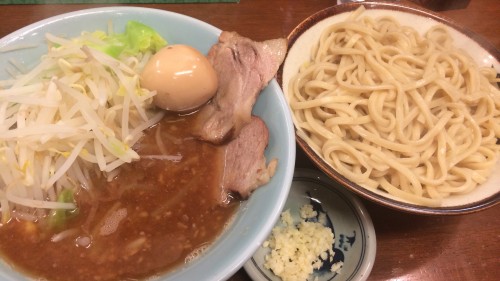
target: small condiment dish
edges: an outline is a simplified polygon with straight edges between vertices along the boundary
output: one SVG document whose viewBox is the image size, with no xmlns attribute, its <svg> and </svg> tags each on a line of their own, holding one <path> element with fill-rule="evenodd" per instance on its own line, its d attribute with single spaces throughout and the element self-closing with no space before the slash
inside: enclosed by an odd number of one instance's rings
<svg viewBox="0 0 500 281">
<path fill-rule="evenodd" d="M 330 227 L 335 237 L 333 262 L 325 261 L 323 266 L 312 274 L 308 280 L 333 280 L 337 281 L 350 280 L 367 280 L 374 263 L 376 252 L 376 234 L 370 216 L 358 198 L 343 187 L 319 171 L 310 169 L 296 169 L 289 196 L 285 204 L 284 210 L 289 210 L 295 221 L 300 220 L 299 210 L 303 205 L 308 204 L 312 205 L 315 211 L 324 213 L 327 218 L 326 226 Z M 264 266 L 266 255 L 270 252 L 269 248 L 261 246 L 245 264 L 244 269 L 254 281 L 269 280 L 277 281 L 282 280 Z M 344 263 L 338 272 L 332 272 L 328 269 L 337 262 Z"/>
</svg>

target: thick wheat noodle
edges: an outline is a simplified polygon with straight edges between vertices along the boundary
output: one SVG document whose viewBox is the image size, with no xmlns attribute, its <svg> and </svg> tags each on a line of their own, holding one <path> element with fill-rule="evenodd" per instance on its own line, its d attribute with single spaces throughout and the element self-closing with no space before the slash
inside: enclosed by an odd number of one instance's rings
<svg viewBox="0 0 500 281">
<path fill-rule="evenodd" d="M 471 191 L 486 180 L 497 162 L 500 149 L 497 141 L 500 136 L 500 92 L 497 85 L 499 81 L 493 68 L 479 68 L 467 54 L 454 47 L 452 40 L 445 27 L 437 25 L 428 30 L 424 36 L 420 36 L 416 30 L 402 26 L 395 20 L 389 17 L 377 19 L 362 16 L 364 8 L 359 8 L 344 22 L 334 24 L 325 29 L 312 49 L 311 61 L 304 64 L 289 83 L 288 97 L 299 136 L 340 173 L 352 181 L 367 188 L 384 190 L 392 195 L 419 205 L 439 206 L 443 198 Z"/>
</svg>

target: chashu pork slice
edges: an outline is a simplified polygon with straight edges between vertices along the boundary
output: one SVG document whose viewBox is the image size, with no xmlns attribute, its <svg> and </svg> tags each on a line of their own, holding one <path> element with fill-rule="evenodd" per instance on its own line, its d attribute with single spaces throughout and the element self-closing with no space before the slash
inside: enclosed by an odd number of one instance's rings
<svg viewBox="0 0 500 281">
<path fill-rule="evenodd" d="M 267 183 L 274 174 L 277 164 L 277 160 L 273 159 L 268 164 L 264 154 L 264 151 L 268 144 L 269 138 L 269 134 L 268 129 L 263 120 L 256 116 L 252 116 L 250 123 L 243 127 L 237 137 L 223 146 L 223 158 L 224 171 L 222 181 L 222 202 L 226 201 L 228 194 L 232 192 L 238 194 L 241 198 L 246 199 L 257 188 Z"/>
<path fill-rule="evenodd" d="M 242 36 L 234 32 L 223 31 L 219 38 L 219 42 L 210 49 L 208 57 L 217 74 L 219 82 L 219 88 L 213 99 L 200 110 L 199 121 L 194 129 L 194 135 L 200 139 L 216 144 L 220 144 L 230 140 L 237 136 L 243 127 L 250 122 L 252 109 L 258 96 L 263 89 L 275 75 L 285 56 L 287 49 L 287 41 L 283 38 L 257 42 Z"/>
</svg>

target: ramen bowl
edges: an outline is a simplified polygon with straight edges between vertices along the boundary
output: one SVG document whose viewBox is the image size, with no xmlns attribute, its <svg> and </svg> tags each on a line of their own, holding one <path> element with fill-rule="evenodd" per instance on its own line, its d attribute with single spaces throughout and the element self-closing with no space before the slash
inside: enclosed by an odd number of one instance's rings
<svg viewBox="0 0 500 281">
<path fill-rule="evenodd" d="M 266 159 L 278 159 L 278 167 L 270 182 L 256 190 L 250 197 L 239 206 L 230 223 L 201 256 L 191 262 L 183 264 L 172 271 L 158 276 L 150 276 L 155 280 L 223 280 L 228 278 L 240 268 L 252 255 L 269 234 L 285 203 L 292 181 L 295 158 L 295 139 L 292 122 L 285 99 L 277 82 L 273 79 L 260 95 L 252 112 L 263 119 L 269 129 L 269 144 L 265 151 Z M 207 53 L 210 47 L 217 42 L 220 30 L 208 24 L 186 16 L 161 10 L 132 7 L 109 7 L 83 10 L 53 17 L 30 25 L 0 39 L 0 78 L 5 79 L 9 76 L 5 70 L 9 67 L 8 59 L 15 59 L 28 67 L 34 66 L 46 51 L 45 34 L 49 33 L 68 37 L 77 36 L 83 31 L 107 30 L 109 22 L 112 22 L 116 32 L 122 32 L 127 22 L 132 20 L 141 22 L 155 29 L 171 44 L 186 44 L 194 47 L 203 53 Z M 36 277 L 15 270 L 5 262 L 0 262 L 0 279 L 7 281 L 37 279 Z"/>
<path fill-rule="evenodd" d="M 373 18 L 384 16 L 389 16 L 397 20 L 401 25 L 410 26 L 422 34 L 432 26 L 440 24 L 445 26 L 457 47 L 467 52 L 479 66 L 493 67 L 496 73 L 500 73 L 500 53 L 493 45 L 467 29 L 452 21 L 436 13 L 424 9 L 393 3 L 379 3 L 365 2 L 337 5 L 320 11 L 301 22 L 289 35 L 289 51 L 282 67 L 278 74 L 278 79 L 288 101 L 289 100 L 290 80 L 310 58 L 312 46 L 319 40 L 321 33 L 326 27 L 346 20 L 349 15 L 363 4 L 366 10 L 362 16 L 369 16 Z M 384 191 L 372 188 L 368 189 L 350 180 L 331 165 L 312 147 L 300 136 L 302 132 L 297 131 L 297 141 L 298 145 L 319 169 L 340 183 L 346 188 L 365 198 L 385 206 L 406 212 L 430 215 L 443 215 L 462 214 L 474 212 L 496 205 L 500 200 L 500 173 L 493 172 L 486 181 L 469 193 L 465 194 L 456 194 L 444 198 L 438 207 L 429 207 L 416 204 L 391 195 Z M 498 160 L 492 170 L 497 172 L 500 168 L 500 162 Z M 293 116 L 294 122 L 297 122 L 297 117 Z"/>
</svg>

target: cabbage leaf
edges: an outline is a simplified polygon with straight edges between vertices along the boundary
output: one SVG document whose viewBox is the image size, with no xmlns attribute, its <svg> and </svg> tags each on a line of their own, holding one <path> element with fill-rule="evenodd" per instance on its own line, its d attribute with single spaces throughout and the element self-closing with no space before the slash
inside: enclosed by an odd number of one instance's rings
<svg viewBox="0 0 500 281">
<path fill-rule="evenodd" d="M 108 35 L 101 31 L 96 31 L 92 34 L 104 42 L 104 45 L 98 45 L 94 43 L 89 43 L 88 46 L 101 51 L 117 59 L 122 54 L 132 56 L 149 51 L 155 53 L 163 47 L 167 45 L 167 41 L 151 27 L 136 21 L 129 21 L 126 26 L 125 32 Z"/>
</svg>

